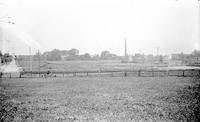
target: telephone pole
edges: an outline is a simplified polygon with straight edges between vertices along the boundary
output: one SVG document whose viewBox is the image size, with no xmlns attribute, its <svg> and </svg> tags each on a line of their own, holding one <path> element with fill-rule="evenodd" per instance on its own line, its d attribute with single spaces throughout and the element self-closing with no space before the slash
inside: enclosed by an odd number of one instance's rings
<svg viewBox="0 0 200 122">
<path fill-rule="evenodd" d="M 32 71 L 32 62 L 31 51 L 31 47 L 29 47 L 29 59 L 30 71 Z"/>
<path fill-rule="evenodd" d="M 198 17 L 198 26 L 199 24 L 198 29 L 198 36 L 197 45 L 199 46 L 196 46 L 200 48 L 200 0 L 198 0 L 198 6 L 199 10 Z"/>
<path fill-rule="evenodd" d="M 126 37 L 125 39 L 125 49 L 124 56 L 127 57 L 127 41 L 126 43 L 127 39 Z"/>
<path fill-rule="evenodd" d="M 157 57 L 159 54 L 159 48 L 157 48 Z"/>
<path fill-rule="evenodd" d="M 38 64 L 39 76 L 40 78 L 40 53 L 38 49 Z"/>
</svg>

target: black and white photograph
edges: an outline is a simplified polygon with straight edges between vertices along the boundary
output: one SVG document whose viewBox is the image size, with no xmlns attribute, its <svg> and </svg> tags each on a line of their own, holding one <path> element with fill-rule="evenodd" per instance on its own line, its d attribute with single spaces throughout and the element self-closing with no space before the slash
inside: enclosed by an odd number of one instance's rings
<svg viewBox="0 0 200 122">
<path fill-rule="evenodd" d="M 0 0 L 0 122 L 200 122 L 200 0 Z"/>
</svg>

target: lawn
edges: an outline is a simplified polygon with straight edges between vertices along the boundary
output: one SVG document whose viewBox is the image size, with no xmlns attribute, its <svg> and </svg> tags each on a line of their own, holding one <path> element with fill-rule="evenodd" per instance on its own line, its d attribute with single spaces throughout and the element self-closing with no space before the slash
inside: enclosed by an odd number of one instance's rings
<svg viewBox="0 0 200 122">
<path fill-rule="evenodd" d="M 114 121 L 176 121 L 188 121 L 197 118 L 193 108 L 197 105 L 196 100 L 192 92 L 194 84 L 199 83 L 196 78 L 158 77 L 74 77 L 70 78 L 48 78 L 44 79 L 40 78 L 34 78 L 30 79 L 26 78 L 19 79 L 3 79 L 3 83 L 1 83 L 1 106 L 3 111 L 12 114 L 2 114 L 3 117 L 7 116 L 8 120 L 21 121 L 70 121 Z"/>
</svg>

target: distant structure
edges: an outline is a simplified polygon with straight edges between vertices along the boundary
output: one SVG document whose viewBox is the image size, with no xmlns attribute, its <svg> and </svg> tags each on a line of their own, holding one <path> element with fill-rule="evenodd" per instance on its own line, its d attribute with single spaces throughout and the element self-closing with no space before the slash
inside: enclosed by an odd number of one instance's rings
<svg viewBox="0 0 200 122">
<path fill-rule="evenodd" d="M 159 48 L 156 48 L 157 54 L 156 56 L 150 55 L 144 55 L 144 52 L 143 54 L 141 49 L 139 49 L 139 53 L 137 53 L 133 56 L 134 55 L 129 55 L 127 52 L 127 38 L 125 38 L 124 41 L 124 55 L 122 59 L 122 63 L 146 63 L 159 64 L 163 64 L 163 63 L 167 64 L 169 61 L 169 57 L 167 56 L 163 56 L 159 54 Z"/>
<path fill-rule="evenodd" d="M 127 38 L 125 38 L 124 42 L 125 40 L 124 45 L 124 57 L 122 61 L 124 63 L 130 63 L 134 60 L 132 60 L 132 56 L 129 56 L 127 52 Z"/>
</svg>

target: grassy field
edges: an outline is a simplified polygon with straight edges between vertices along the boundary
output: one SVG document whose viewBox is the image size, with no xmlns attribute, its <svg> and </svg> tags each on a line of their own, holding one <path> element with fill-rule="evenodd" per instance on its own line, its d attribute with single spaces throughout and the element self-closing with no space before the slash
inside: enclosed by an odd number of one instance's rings
<svg viewBox="0 0 200 122">
<path fill-rule="evenodd" d="M 94 70 L 124 70 L 143 69 L 151 69 L 158 65 L 152 64 L 147 64 L 149 63 L 144 64 L 134 63 L 121 63 L 121 61 L 119 60 L 101 60 L 99 61 L 41 61 L 40 70 L 47 71 L 47 70 L 52 71 L 77 71 Z M 26 70 L 29 70 L 30 65 L 29 62 L 23 61 L 19 61 L 18 64 Z M 33 70 L 38 71 L 39 68 L 38 61 L 33 61 L 32 64 Z"/>
<path fill-rule="evenodd" d="M 195 78 L 160 77 L 106 77 L 75 78 L 52 78 L 42 79 L 37 78 L 31 79 L 26 78 L 22 79 L 3 79 L 0 89 L 1 101 L 1 116 L 4 120 L 25 121 L 34 121 L 38 122 L 55 121 L 112 121 L 175 121 L 196 121 L 200 115 L 194 112 L 199 112 L 199 106 L 198 102 L 199 92 L 199 80 Z"/>
</svg>

